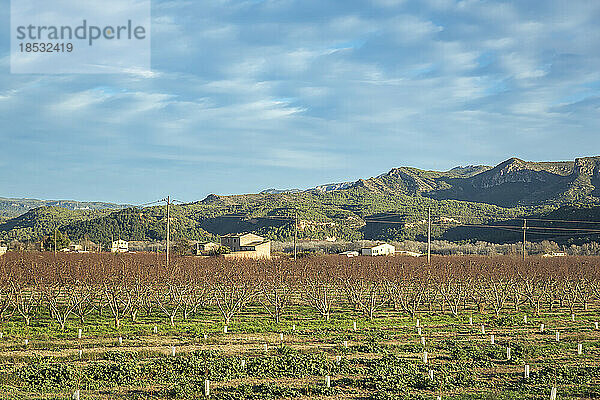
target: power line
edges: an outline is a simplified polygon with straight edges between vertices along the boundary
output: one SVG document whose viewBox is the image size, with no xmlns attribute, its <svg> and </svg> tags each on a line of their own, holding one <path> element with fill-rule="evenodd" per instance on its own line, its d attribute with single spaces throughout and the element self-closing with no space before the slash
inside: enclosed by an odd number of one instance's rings
<svg viewBox="0 0 600 400">
<path fill-rule="evenodd" d="M 476 224 L 466 224 L 447 222 L 432 222 L 432 225 L 442 226 L 447 225 L 451 225 L 454 227 L 463 227 L 486 228 L 511 229 L 520 232 L 523 228 L 516 225 L 498 225 Z M 551 227 L 530 226 L 530 225 L 526 227 L 528 231 L 537 230 L 560 231 L 577 232 L 597 234 L 600 234 L 600 229 L 573 228 Z M 396 221 L 370 220 L 365 219 L 365 222 L 370 222 L 388 224 L 399 224 L 406 225 L 406 222 Z"/>
<path fill-rule="evenodd" d="M 576 223 L 583 224 L 591 224 L 600 225 L 600 221 L 594 222 L 596 221 L 586 221 L 568 220 L 548 219 L 543 219 L 527 218 L 530 220 L 535 221 L 554 222 Z"/>
</svg>

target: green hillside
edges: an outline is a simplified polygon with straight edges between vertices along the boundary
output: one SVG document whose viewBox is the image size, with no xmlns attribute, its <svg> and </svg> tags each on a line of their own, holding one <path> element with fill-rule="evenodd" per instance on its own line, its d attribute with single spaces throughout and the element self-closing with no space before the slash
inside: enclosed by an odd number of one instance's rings
<svg viewBox="0 0 600 400">
<path fill-rule="evenodd" d="M 93 210 L 112 209 L 112 210 L 124 208 L 125 206 L 111 203 L 101 202 L 84 202 L 68 200 L 47 200 L 27 199 L 5 198 L 0 198 L 0 224 L 4 218 L 5 219 L 15 218 L 31 210 L 42 207 L 58 207 L 70 210 Z"/>
<path fill-rule="evenodd" d="M 110 214 L 111 210 L 71 210 L 59 207 L 42 207 L 28 211 L 24 214 L 0 224 L 0 238 L 6 241 L 11 240 L 28 241 L 37 240 L 50 233 L 55 229 L 61 229 L 66 225 L 81 222 L 90 219 Z"/>
<path fill-rule="evenodd" d="M 465 215 L 472 221 L 481 223 L 498 219 L 512 218 L 524 214 L 522 209 L 507 209 L 492 205 L 451 200 L 438 201 L 420 196 L 396 195 L 374 193 L 364 188 L 353 188 L 348 190 L 325 193 L 261 194 L 220 197 L 211 196 L 203 201 L 191 204 L 172 206 L 171 218 L 173 238 L 202 239 L 233 232 L 253 231 L 272 239 L 284 240 L 293 237 L 293 215 L 298 214 L 300 238 L 321 239 L 332 237 L 348 240 L 387 238 L 393 237 L 414 238 L 424 231 L 422 225 L 404 229 L 402 225 L 391 225 L 368 220 L 391 220 L 386 216 L 392 213 L 401 215 L 400 220 L 409 224 L 426 218 L 428 206 L 435 215 Z M 165 206 L 140 209 L 131 208 L 118 211 L 72 211 L 50 206 L 36 209 L 0 225 L 0 239 L 35 240 L 57 228 L 65 232 L 73 239 L 81 239 L 86 235 L 92 241 L 104 243 L 118 237 L 128 240 L 161 240 L 165 238 Z"/>
<path fill-rule="evenodd" d="M 432 237 L 450 240 L 483 240 L 495 242 L 519 242 L 523 218 L 575 219 L 585 221 L 596 221 L 600 203 L 600 157 L 578 159 L 573 162 L 528 162 L 512 158 L 494 167 L 480 166 L 458 167 L 446 172 L 428 171 L 402 167 L 376 177 L 350 183 L 326 185 L 305 191 L 285 191 L 271 190 L 256 194 L 225 196 L 211 195 L 201 201 L 172 207 L 172 229 L 174 241 L 180 238 L 202 240 L 233 232 L 252 231 L 274 240 L 289 240 L 294 234 L 293 219 L 297 213 L 300 239 L 324 239 L 330 237 L 346 240 L 372 239 L 393 240 L 424 239 L 427 231 L 427 209 L 431 209 L 433 217 Z M 106 243 L 115 238 L 130 240 L 156 241 L 165 239 L 166 219 L 164 205 L 140 209 L 130 208 L 119 210 L 72 210 L 60 207 L 40 207 L 0 224 L 0 240 L 36 240 L 58 228 L 76 240 L 86 237 L 95 242 Z M 595 237 L 568 231 L 556 236 L 531 230 L 532 240 L 582 241 Z M 505 229 L 465 226 L 476 224 L 497 225 L 501 222 Z"/>
</svg>

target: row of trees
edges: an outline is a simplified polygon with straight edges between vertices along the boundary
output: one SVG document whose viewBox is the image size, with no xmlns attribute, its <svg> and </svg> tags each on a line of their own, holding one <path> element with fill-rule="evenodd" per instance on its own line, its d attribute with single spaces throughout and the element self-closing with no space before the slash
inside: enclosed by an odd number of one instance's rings
<svg viewBox="0 0 600 400">
<path fill-rule="evenodd" d="M 535 314 L 562 309 L 573 313 L 580 309 L 586 310 L 600 299 L 600 272 L 597 267 L 599 260 L 594 258 L 532 259 L 523 263 L 515 258 L 484 258 L 476 257 L 434 258 L 431 266 L 424 265 L 420 259 L 319 257 L 294 261 L 285 259 L 232 261 L 218 258 L 208 259 L 178 258 L 167 268 L 153 255 L 61 254 L 55 257 L 46 253 L 14 253 L 0 258 L 0 321 L 18 317 L 28 326 L 34 318 L 50 318 L 63 328 L 71 318 L 83 325 L 91 314 L 111 317 L 117 329 L 126 318 L 135 323 L 141 314 L 153 316 L 159 313 L 172 325 L 200 314 L 210 307 L 216 309 L 226 325 L 250 303 L 261 305 L 266 314 L 278 322 L 285 315 L 292 317 L 298 305 L 309 306 L 326 321 L 335 312 L 355 312 L 374 319 L 381 310 L 392 310 L 414 317 L 421 313 L 447 312 L 457 316 L 462 313 L 489 312 L 498 317 L 504 312 L 518 312 L 524 308 Z"/>
<path fill-rule="evenodd" d="M 438 255 L 473 255 L 496 256 L 505 255 L 514 256 L 522 254 L 522 242 L 500 244 L 480 241 L 470 242 L 453 242 L 441 240 L 432 240 L 431 245 L 432 253 Z M 526 251 L 528 255 L 541 255 L 556 252 L 563 252 L 569 255 L 580 256 L 600 256 L 600 243 L 595 242 L 583 244 L 579 246 L 574 244 L 569 246 L 561 245 L 552 241 L 545 240 L 540 242 L 526 242 Z M 345 251 L 356 250 L 377 244 L 377 241 L 363 240 L 352 242 L 338 241 L 333 242 L 321 241 L 302 241 L 297 244 L 298 251 L 316 254 L 338 254 Z M 393 241 L 388 242 L 400 250 L 426 253 L 428 245 L 426 241 L 421 242 L 409 240 L 399 242 Z M 274 251 L 289 253 L 293 252 L 294 241 L 286 242 L 273 242 L 272 247 Z"/>
</svg>

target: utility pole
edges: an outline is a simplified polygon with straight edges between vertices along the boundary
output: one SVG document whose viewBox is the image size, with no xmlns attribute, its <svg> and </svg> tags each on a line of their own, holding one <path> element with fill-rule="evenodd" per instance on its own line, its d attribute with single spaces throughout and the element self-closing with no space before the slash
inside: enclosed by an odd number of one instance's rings
<svg viewBox="0 0 600 400">
<path fill-rule="evenodd" d="M 428 265 L 432 264 L 431 263 L 431 209 L 429 206 L 428 211 L 428 249 L 427 247 L 428 255 L 427 253 Z"/>
<path fill-rule="evenodd" d="M 54 234 L 54 256 L 56 256 L 57 250 L 57 230 L 55 227 Z"/>
<path fill-rule="evenodd" d="M 297 260 L 297 238 L 298 220 L 298 216 L 297 209 L 295 210 L 294 225 L 294 260 Z"/>
<path fill-rule="evenodd" d="M 170 238 L 170 196 L 167 196 L 166 201 L 166 208 L 167 224 L 166 245 L 166 265 L 168 269 L 169 264 L 169 260 Z"/>
<path fill-rule="evenodd" d="M 523 261 L 525 261 L 526 255 L 526 235 L 527 225 L 527 221 L 525 218 L 523 221 L 523 234 L 522 253 L 522 257 Z"/>
</svg>

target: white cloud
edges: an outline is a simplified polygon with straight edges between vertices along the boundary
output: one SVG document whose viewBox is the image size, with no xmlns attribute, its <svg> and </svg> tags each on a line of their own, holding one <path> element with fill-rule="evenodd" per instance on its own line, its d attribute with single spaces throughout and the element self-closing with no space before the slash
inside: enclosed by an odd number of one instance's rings
<svg viewBox="0 0 600 400">
<path fill-rule="evenodd" d="M 342 178 L 358 178 L 407 163 L 418 167 L 448 169 L 453 163 L 494 162 L 524 148 L 521 158 L 567 158 L 586 149 L 577 144 L 594 141 L 599 125 L 595 98 L 600 97 L 600 29 L 595 23 L 599 5 L 575 0 L 567 7 L 555 0 L 533 5 L 529 2 L 429 0 L 425 1 L 376 0 L 367 7 L 364 2 L 224 1 L 213 2 L 157 1 L 153 11 L 153 70 L 103 76 L 16 76 L 0 73 L 0 120 L 6 132 L 19 132 L 33 149 L 45 136 L 61 138 L 73 148 L 72 162 L 151 169 L 158 165 L 168 173 L 178 172 L 173 182 L 193 182 L 207 192 L 239 192 L 235 175 L 240 168 L 251 187 L 305 187 Z M 19 151 L 8 152 L 12 164 L 20 166 Z M 53 165 L 53 159 L 40 151 L 41 165 Z M 93 148 L 103 149 L 111 158 L 101 158 Z M 0 65 L 8 65 L 5 56 Z"/>
</svg>

